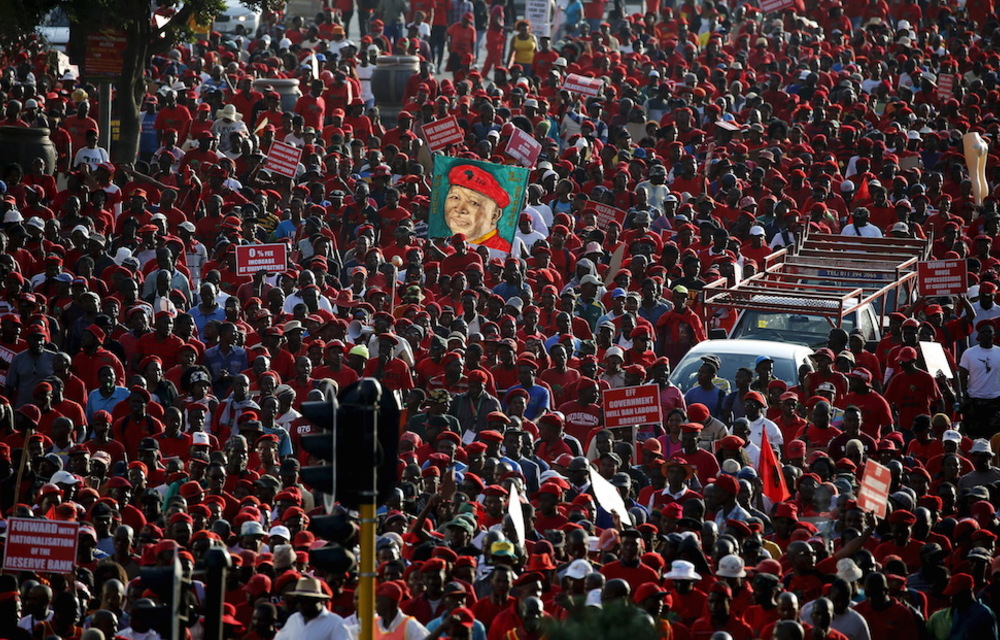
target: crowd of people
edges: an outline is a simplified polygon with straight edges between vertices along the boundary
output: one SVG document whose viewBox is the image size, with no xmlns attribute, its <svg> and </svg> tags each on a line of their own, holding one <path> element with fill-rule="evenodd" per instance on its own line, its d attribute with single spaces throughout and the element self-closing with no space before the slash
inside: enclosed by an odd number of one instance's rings
<svg viewBox="0 0 1000 640">
<path fill-rule="evenodd" d="M 0 505 L 4 517 L 78 522 L 77 570 L 71 575 L 9 571 L 0 576 L 0 635 L 5 638 L 158 640 L 154 613 L 165 597 L 141 570 L 180 562 L 191 581 L 191 638 L 201 638 L 207 576 L 194 572 L 210 548 L 228 550 L 233 564 L 225 585 L 224 637 L 247 640 L 357 638 L 358 569 L 334 573 L 311 563 L 309 554 L 329 545 L 308 527 L 326 509 L 323 496 L 302 482 L 301 467 L 322 463 L 303 452 L 300 438 L 319 429 L 300 413 L 303 402 L 330 399 L 365 376 L 400 399 L 398 487 L 378 515 L 375 638 L 537 640 L 583 620 L 601 638 L 841 640 L 997 638 L 1000 410 L 998 162 L 998 22 L 993 3 L 862 0 L 755 4 L 647 2 L 634 16 L 606 0 L 558 2 L 549 24 L 531 24 L 501 0 L 381 0 L 376 4 L 337 0 L 315 18 L 267 13 L 257 33 L 209 36 L 149 61 L 138 158 L 123 160 L 99 145 L 97 90 L 52 62 L 42 42 L 29 38 L 7 45 L 0 60 L 4 127 L 48 127 L 57 161 L 4 162 L 0 179 Z M 690 349 L 727 322 L 700 303 L 699 291 L 720 278 L 733 284 L 762 270 L 768 255 L 813 233 L 927 239 L 932 257 L 967 262 L 969 292 L 953 298 L 900 300 L 877 345 L 837 327 L 792 381 L 776 378 L 767 352 L 726 381 L 718 356 L 705 356 L 693 389 L 675 387 L 669 374 Z M 428 238 L 432 171 L 423 127 L 453 114 L 466 137 L 444 153 L 501 164 L 515 127 L 541 143 L 510 254 L 472 243 L 463 235 Z M 663 423 L 606 430 L 601 394 L 644 383 L 658 388 Z M 420 56 L 399 104 L 379 104 L 372 86 L 380 55 Z M 285 268 L 240 276 L 237 247 L 266 243 L 287 245 Z M 276 140 L 302 148 L 294 179 L 271 172 L 263 161 Z M 969 168 L 962 137 L 973 132 L 990 145 L 983 194 Z M 860 489 L 868 460 L 889 469 L 882 513 Z M 563 88 L 568 74 L 604 80 L 596 97 Z M 926 343 L 939 344 L 949 369 L 928 371 Z M 292 108 L 283 92 L 290 77 L 303 89 Z"/>
</svg>

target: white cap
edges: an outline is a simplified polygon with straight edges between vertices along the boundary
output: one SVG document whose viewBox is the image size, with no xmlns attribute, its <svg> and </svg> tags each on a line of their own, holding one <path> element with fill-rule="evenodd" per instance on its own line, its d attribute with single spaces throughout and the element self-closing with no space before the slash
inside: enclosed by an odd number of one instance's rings
<svg viewBox="0 0 1000 640">
<path fill-rule="evenodd" d="M 907 133 L 907 139 L 912 140 L 918 140 L 922 138 L 921 134 L 917 131 L 913 130 L 909 130 Z"/>
<path fill-rule="evenodd" d="M 600 279 L 592 274 L 587 274 L 582 277 L 580 281 L 581 285 L 589 284 L 597 286 L 601 286 L 603 284 Z"/>
<path fill-rule="evenodd" d="M 264 536 L 265 534 L 263 527 L 260 522 L 251 520 L 243 523 L 240 532 L 240 536 Z"/>
<path fill-rule="evenodd" d="M 44 229 L 44 222 L 41 218 L 37 216 L 32 216 L 26 223 L 27 226 L 33 227 L 42 230 Z"/>
<path fill-rule="evenodd" d="M 741 578 L 746 576 L 746 573 L 743 559 L 737 555 L 731 554 L 720 559 L 716 574 L 718 577 Z"/>
<path fill-rule="evenodd" d="M 157 213 L 152 216 L 151 217 L 151 221 L 161 220 L 165 222 L 167 221 L 167 217 L 163 214 L 161 213 Z"/>
<path fill-rule="evenodd" d="M 189 221 L 184 221 L 178 225 L 178 228 L 185 230 L 191 233 L 194 233 L 196 229 L 194 224 Z"/>
<path fill-rule="evenodd" d="M 855 190 L 855 185 L 853 181 L 848 180 L 844 180 L 840 185 L 840 189 L 842 193 L 851 192 Z"/>
<path fill-rule="evenodd" d="M 566 477 L 551 469 L 546 471 L 539 475 L 539 484 L 543 483 L 549 479 L 553 478 L 557 478 L 561 479 L 566 480 Z"/>
<path fill-rule="evenodd" d="M 291 538 L 290 530 L 286 527 L 282 525 L 278 525 L 271 528 L 268 534 L 269 537 L 275 537 L 275 536 L 290 540 Z"/>
<path fill-rule="evenodd" d="M 857 581 L 863 576 L 863 572 L 861 570 L 853 560 L 849 558 L 843 558 L 836 563 L 836 573 L 837 577 L 846 581 L 851 582 Z"/>
<path fill-rule="evenodd" d="M 724 461 L 722 467 L 722 471 L 727 474 L 734 475 L 739 472 L 743 468 L 739 461 L 730 458 Z"/>
<path fill-rule="evenodd" d="M 765 229 L 759 225 L 753 225 L 749 230 L 749 235 L 754 236 L 762 236 L 766 235 Z"/>
<path fill-rule="evenodd" d="M 194 432 L 192 435 L 192 445 L 203 445 L 207 446 L 210 445 L 210 440 L 208 434 L 204 432 Z"/>
<path fill-rule="evenodd" d="M 682 560 L 674 560 L 671 565 L 671 570 L 663 576 L 664 579 L 673 580 L 687 580 L 698 581 L 702 579 L 702 576 L 696 572 L 693 563 Z"/>
<path fill-rule="evenodd" d="M 81 480 L 68 471 L 61 470 L 52 475 L 50 482 L 54 484 L 63 484 L 74 485 L 80 483 Z"/>
<path fill-rule="evenodd" d="M 890 232 L 894 232 L 909 233 L 909 228 L 907 223 L 901 222 L 897 222 L 891 227 Z"/>
<path fill-rule="evenodd" d="M 82 225 L 76 225 L 71 231 L 71 235 L 78 233 L 82 233 L 85 235 L 89 236 L 89 229 Z"/>
<path fill-rule="evenodd" d="M 973 444 L 969 452 L 971 454 L 985 453 L 990 455 L 994 454 L 989 441 L 983 438 L 978 439 L 974 440 Z"/>
<path fill-rule="evenodd" d="M 16 209 L 11 209 L 4 214 L 3 223 L 14 223 L 23 221 L 23 217 L 20 212 Z"/>
<path fill-rule="evenodd" d="M 125 247 L 120 247 L 117 251 L 115 256 L 114 256 L 113 260 L 118 266 L 122 266 L 125 261 L 133 256 L 131 250 Z"/>
<path fill-rule="evenodd" d="M 957 430 L 953 430 L 949 429 L 944 432 L 942 438 L 942 442 L 951 442 L 962 443 L 962 436 Z"/>
<path fill-rule="evenodd" d="M 570 563 L 570 564 L 564 572 L 563 575 L 573 579 L 581 579 L 585 578 L 594 572 L 594 568 L 587 560 L 581 559 L 577 559 Z"/>
<path fill-rule="evenodd" d="M 606 350 L 605 355 L 605 359 L 611 357 L 616 356 L 620 358 L 624 361 L 624 352 L 621 347 L 617 346 L 612 346 Z"/>
<path fill-rule="evenodd" d="M 567 66 L 567 60 L 563 57 L 559 56 L 552 64 L 552 66 L 563 66 L 563 67 Z"/>
<path fill-rule="evenodd" d="M 585 607 L 591 607 L 602 608 L 602 589 L 593 589 L 589 591 L 588 590 L 585 601 Z"/>
</svg>

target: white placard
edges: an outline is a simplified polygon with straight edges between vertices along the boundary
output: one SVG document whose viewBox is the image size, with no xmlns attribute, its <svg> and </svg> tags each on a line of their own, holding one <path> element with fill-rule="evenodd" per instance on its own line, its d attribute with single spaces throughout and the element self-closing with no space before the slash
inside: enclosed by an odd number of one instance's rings
<svg viewBox="0 0 1000 640">
<path fill-rule="evenodd" d="M 523 545 L 526 539 L 525 525 L 522 508 L 520 492 L 515 481 L 510 487 L 507 509 L 509 515 L 514 529 L 518 537 L 517 545 Z"/>
<path fill-rule="evenodd" d="M 941 344 L 936 342 L 919 342 L 919 346 L 929 373 L 936 378 L 939 371 L 944 374 L 946 378 L 952 379 L 953 375 L 947 358 Z"/>
<path fill-rule="evenodd" d="M 531 24 L 532 31 L 537 37 L 550 36 L 551 21 L 551 4 L 550 0 L 526 0 L 525 7 L 525 17 Z"/>
<path fill-rule="evenodd" d="M 598 473 L 597 469 L 591 466 L 590 471 L 590 475 L 593 494 L 598 504 L 611 514 L 617 513 L 622 523 L 626 525 L 632 525 L 632 517 L 618 491 L 615 487 Z"/>
</svg>

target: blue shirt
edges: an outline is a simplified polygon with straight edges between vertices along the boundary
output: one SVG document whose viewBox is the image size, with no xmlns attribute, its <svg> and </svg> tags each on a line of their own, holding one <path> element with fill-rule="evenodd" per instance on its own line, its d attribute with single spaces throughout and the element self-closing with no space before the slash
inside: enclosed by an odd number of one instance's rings
<svg viewBox="0 0 1000 640">
<path fill-rule="evenodd" d="M 507 301 L 521 293 L 522 289 L 504 281 L 494 287 L 493 292 L 503 298 Z"/>
<path fill-rule="evenodd" d="M 139 151 L 141 156 L 151 156 L 157 151 L 158 147 L 156 132 L 154 125 L 157 116 L 156 112 L 151 114 L 147 112 L 143 114 L 140 131 L 140 147 Z"/>
<path fill-rule="evenodd" d="M 721 418 L 722 399 L 725 397 L 725 393 L 717 387 L 713 386 L 710 390 L 705 390 L 699 385 L 686 392 L 684 397 L 687 406 L 689 407 L 694 403 L 698 403 L 702 404 L 708 408 L 712 416 Z"/>
<path fill-rule="evenodd" d="M 116 386 L 110 397 L 105 398 L 99 389 L 93 391 L 88 395 L 88 399 L 86 407 L 86 413 L 89 423 L 97 411 L 104 410 L 112 413 L 115 406 L 120 402 L 126 400 L 130 397 L 130 391 L 126 388 Z"/>
<path fill-rule="evenodd" d="M 957 640 L 962 639 L 995 640 L 998 636 L 996 617 L 992 609 L 977 601 L 972 603 L 965 610 L 959 610 L 954 607 L 950 608 L 952 623 L 950 637 Z"/>
<path fill-rule="evenodd" d="M 234 345 L 230 347 L 229 353 L 222 353 L 220 344 L 205 351 L 204 363 L 211 373 L 213 381 L 213 388 L 218 394 L 219 375 L 223 370 L 228 371 L 232 377 L 249 368 L 247 353 L 244 348 Z M 228 379 L 223 386 L 228 387 Z"/>
<path fill-rule="evenodd" d="M 290 438 L 288 431 L 282 427 L 270 427 L 262 426 L 263 433 L 267 435 L 275 435 L 279 437 L 278 448 L 278 455 L 282 457 L 288 456 L 293 454 L 293 450 L 291 445 Z"/>
<path fill-rule="evenodd" d="M 529 396 L 525 413 L 525 417 L 530 420 L 534 421 L 545 411 L 551 409 L 551 399 L 548 391 L 545 387 L 536 384 L 531 388 L 526 390 Z M 524 389 L 523 385 L 517 384 L 509 389 L 505 397 L 504 403 L 506 404 L 506 399 L 514 389 Z"/>
<path fill-rule="evenodd" d="M 216 304 L 215 310 L 207 313 L 203 311 L 199 305 L 192 308 L 188 313 L 192 317 L 197 329 L 199 336 L 204 335 L 205 326 L 212 320 L 217 320 L 223 323 L 226 318 L 224 306 Z"/>
<path fill-rule="evenodd" d="M 474 620 L 474 623 L 471 636 L 472 640 L 486 640 L 486 629 L 482 622 L 478 620 Z M 444 620 L 444 614 L 430 621 L 426 626 L 427 632 L 434 632 L 437 628 L 441 626 Z"/>
<path fill-rule="evenodd" d="M 564 26 L 568 29 L 575 28 L 581 19 L 582 15 L 583 7 L 582 3 L 577 0 L 572 0 L 572 2 L 568 5 L 564 11 Z"/>
<path fill-rule="evenodd" d="M 286 238 L 293 238 L 299 225 L 290 219 L 286 219 L 278 224 L 271 236 L 271 240 L 280 240 Z"/>
</svg>

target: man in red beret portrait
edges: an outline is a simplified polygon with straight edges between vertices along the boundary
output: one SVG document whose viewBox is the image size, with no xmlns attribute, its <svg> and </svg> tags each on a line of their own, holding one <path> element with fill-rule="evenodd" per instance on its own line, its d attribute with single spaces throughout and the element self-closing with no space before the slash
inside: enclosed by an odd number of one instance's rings
<svg viewBox="0 0 1000 640">
<path fill-rule="evenodd" d="M 445 222 L 453 234 L 464 234 L 470 243 L 484 245 L 490 248 L 509 253 L 511 249 L 511 242 L 499 235 L 497 225 L 503 213 L 503 209 L 510 204 L 510 197 L 493 175 L 481 168 L 470 164 L 460 164 L 452 168 L 448 173 L 449 187 L 444 203 Z"/>
</svg>

